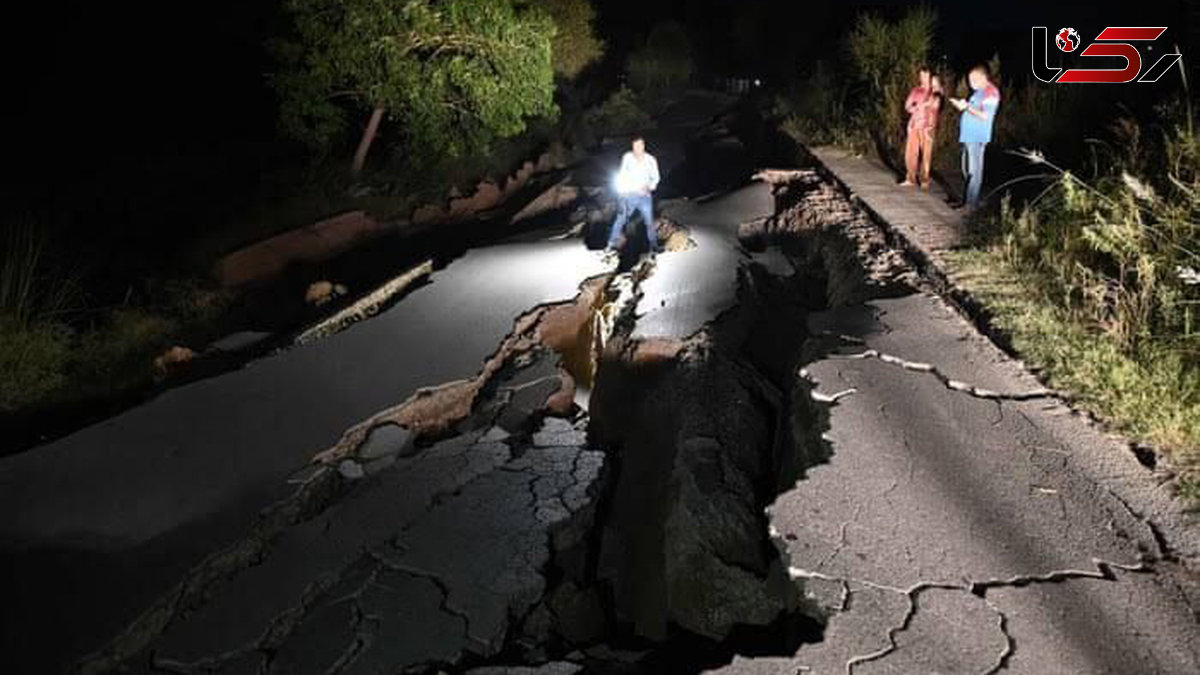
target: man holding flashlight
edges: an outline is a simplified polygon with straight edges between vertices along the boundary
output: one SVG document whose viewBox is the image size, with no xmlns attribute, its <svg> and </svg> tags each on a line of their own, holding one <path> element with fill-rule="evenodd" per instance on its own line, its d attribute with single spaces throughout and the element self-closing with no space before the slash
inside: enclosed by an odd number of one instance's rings
<svg viewBox="0 0 1200 675">
<path fill-rule="evenodd" d="M 640 213 L 645 224 L 649 248 L 652 257 L 657 251 L 657 235 L 653 212 L 653 203 L 652 194 L 660 181 L 659 169 L 656 159 L 645 151 L 645 140 L 640 136 L 633 138 L 631 151 L 624 153 L 620 169 L 614 180 L 614 186 L 619 197 L 619 203 L 617 215 L 611 227 L 605 253 L 605 257 L 615 256 L 622 239 L 624 229 L 634 212 Z"/>
</svg>

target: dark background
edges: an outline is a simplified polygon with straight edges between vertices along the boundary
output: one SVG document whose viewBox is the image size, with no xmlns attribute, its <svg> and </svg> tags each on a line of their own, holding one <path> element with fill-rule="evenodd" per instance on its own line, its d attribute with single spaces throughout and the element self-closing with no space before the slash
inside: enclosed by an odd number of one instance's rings
<svg viewBox="0 0 1200 675">
<path fill-rule="evenodd" d="M 182 5 L 138 1 L 41 9 L 31 17 L 4 20 L 3 53 L 5 98 L 3 207 L 5 219 L 24 213 L 50 223 L 67 248 L 106 251 L 106 264 L 151 268 L 175 263 L 168 244 L 229 218 L 259 197 L 262 177 L 277 167 L 306 161 L 292 146 L 276 138 L 274 98 L 265 81 L 272 64 L 263 43 L 279 26 L 278 0 L 249 1 L 224 0 Z M 599 28 L 611 48 L 600 76 L 614 79 L 627 52 L 642 42 L 654 23 L 671 18 L 684 24 L 692 35 L 700 73 L 761 76 L 772 86 L 784 86 L 818 59 L 836 59 L 856 12 L 867 8 L 898 15 L 910 3 L 861 0 L 802 2 L 782 0 L 598 0 Z M 999 52 L 1006 77 L 1025 78 L 1029 71 L 1029 30 L 1031 25 L 1073 26 L 1088 43 L 1104 25 L 1170 25 L 1161 46 L 1181 42 L 1188 61 L 1188 21 L 1194 31 L 1200 10 L 1182 0 L 1147 3 L 987 1 L 933 3 L 940 17 L 936 55 L 956 71 Z M 1148 85 L 1126 85 L 1129 97 L 1148 95 Z"/>
</svg>

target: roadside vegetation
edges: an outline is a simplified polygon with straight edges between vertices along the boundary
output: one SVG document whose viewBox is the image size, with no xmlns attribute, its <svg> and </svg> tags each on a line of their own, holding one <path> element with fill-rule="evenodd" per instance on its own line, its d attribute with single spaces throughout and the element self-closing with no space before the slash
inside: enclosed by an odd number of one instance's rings
<svg viewBox="0 0 1200 675">
<path fill-rule="evenodd" d="M 1186 80 L 1151 106 L 1128 107 L 1113 88 L 1056 87 L 1009 78 L 995 57 L 988 64 L 1004 96 L 989 157 L 990 208 L 972 216 L 973 244 L 947 258 L 958 283 L 983 303 L 994 324 L 1008 334 L 1015 349 L 1053 386 L 1071 391 L 1081 405 L 1123 433 L 1168 455 L 1181 477 L 1178 484 L 1183 495 L 1200 501 L 1200 221 L 1200 144 Z M 773 107 L 783 130 L 805 145 L 832 144 L 877 157 L 894 168 L 902 167 L 904 123 L 903 101 L 919 64 L 929 64 L 937 36 L 937 18 L 929 9 L 917 8 L 895 17 L 863 13 L 845 38 L 840 58 L 815 64 L 793 90 L 778 97 Z M 952 192 L 958 190 L 957 118 L 943 107 L 934 170 Z M 950 96 L 966 95 L 965 79 L 943 64 L 932 63 Z"/>
<path fill-rule="evenodd" d="M 998 212 L 984 215 L 978 226 L 986 232 L 975 248 L 954 259 L 967 274 L 966 289 L 981 296 L 1020 351 L 1045 370 L 1048 379 L 1078 394 L 1082 403 L 1118 428 L 1169 454 L 1182 473 L 1181 487 L 1191 498 L 1200 499 L 1200 220 L 1200 147 L 1192 111 L 1178 105 L 1162 107 L 1155 122 L 1144 124 L 1130 118 L 1120 119 L 1112 129 L 1113 140 L 1098 147 L 1096 165 L 1086 180 L 1057 165 L 1037 151 L 1023 152 L 1033 169 L 1046 174 L 1040 193 L 1016 206 L 1012 197 L 1005 197 Z"/>
<path fill-rule="evenodd" d="M 32 407 L 46 407 L 96 397 L 110 396 L 151 384 L 155 375 L 152 365 L 153 356 L 170 346 L 172 340 L 215 318 L 228 300 L 228 295 L 199 280 L 170 280 L 153 289 L 154 300 L 139 297 L 108 307 L 89 307 L 83 280 L 53 257 L 44 228 L 30 219 L 7 224 L 0 262 L 0 414 L 11 414 Z"/>
</svg>

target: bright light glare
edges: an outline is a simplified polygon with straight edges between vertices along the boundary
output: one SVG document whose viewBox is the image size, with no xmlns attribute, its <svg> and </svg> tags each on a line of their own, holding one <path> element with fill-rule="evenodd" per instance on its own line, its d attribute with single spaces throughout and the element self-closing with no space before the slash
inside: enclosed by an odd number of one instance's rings
<svg viewBox="0 0 1200 675">
<path fill-rule="evenodd" d="M 619 171 L 614 175 L 613 182 L 613 186 L 618 194 L 630 194 L 636 192 L 640 186 L 637 183 L 637 178 L 633 176 L 630 172 L 623 172 Z"/>
</svg>

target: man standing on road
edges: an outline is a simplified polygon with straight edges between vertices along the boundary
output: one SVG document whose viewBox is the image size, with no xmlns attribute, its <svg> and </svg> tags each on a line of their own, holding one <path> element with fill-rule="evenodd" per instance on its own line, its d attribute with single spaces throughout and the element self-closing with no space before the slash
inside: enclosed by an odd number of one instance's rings
<svg viewBox="0 0 1200 675">
<path fill-rule="evenodd" d="M 657 235 L 653 212 L 653 203 L 652 194 L 660 181 L 659 169 L 656 159 L 645 151 L 645 140 L 639 136 L 633 139 L 631 151 L 625 153 L 622 159 L 621 166 L 615 180 L 615 187 L 619 197 L 619 203 L 617 215 L 611 227 L 605 252 L 606 256 L 615 255 L 623 236 L 624 228 L 635 211 L 640 214 L 645 223 L 650 254 L 657 253 Z"/>
<path fill-rule="evenodd" d="M 965 206 L 969 211 L 977 207 L 982 185 L 984 166 L 984 155 L 987 143 L 991 141 L 994 120 L 1000 101 L 1000 91 L 990 81 L 986 66 L 978 65 L 969 72 L 968 79 L 973 92 L 969 100 L 958 98 L 950 99 L 951 103 L 962 112 L 960 123 L 960 142 L 963 148 L 962 165 L 965 182 Z"/>
</svg>

